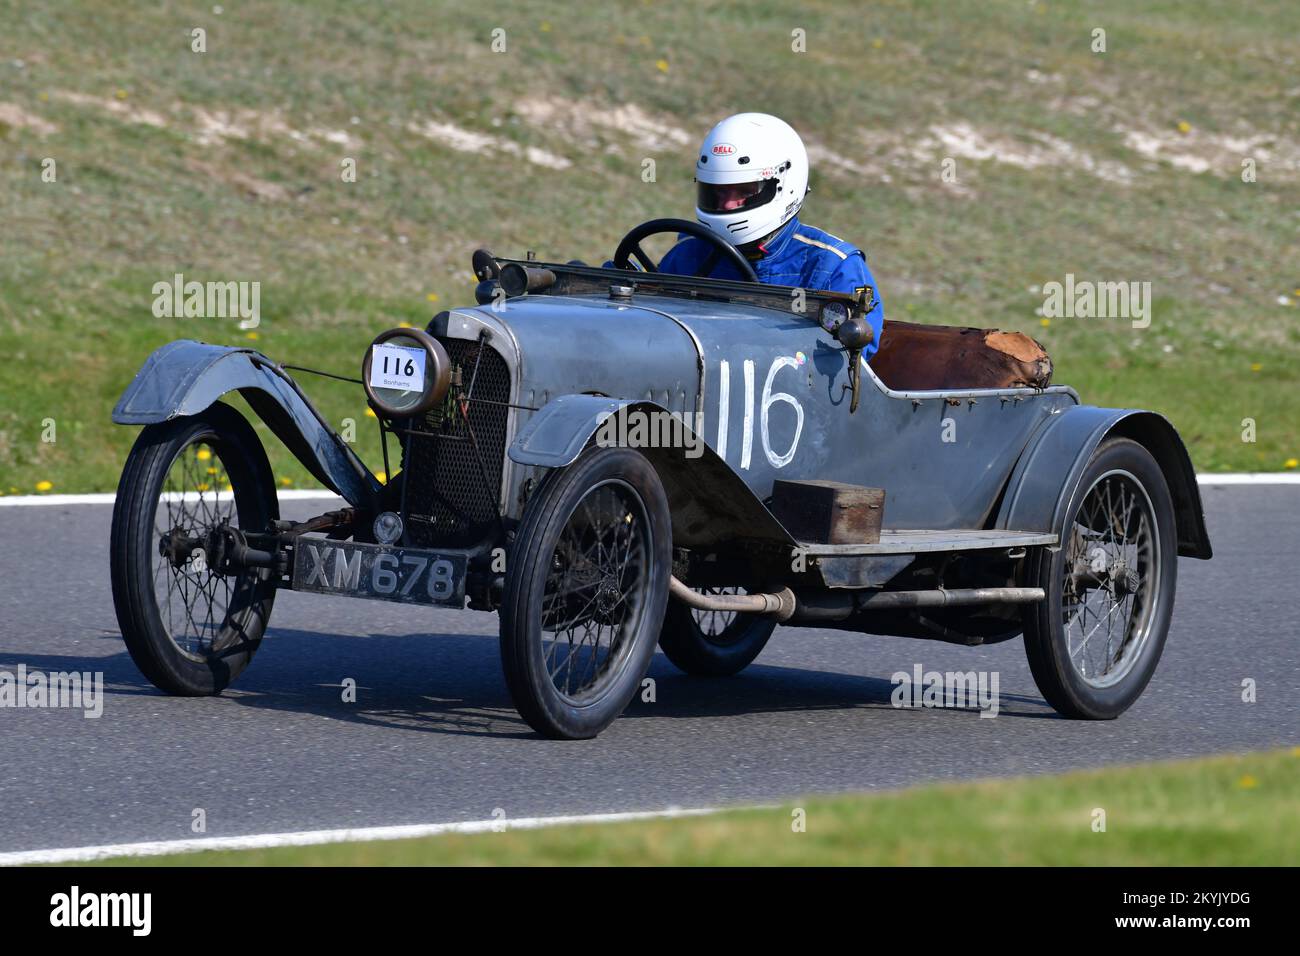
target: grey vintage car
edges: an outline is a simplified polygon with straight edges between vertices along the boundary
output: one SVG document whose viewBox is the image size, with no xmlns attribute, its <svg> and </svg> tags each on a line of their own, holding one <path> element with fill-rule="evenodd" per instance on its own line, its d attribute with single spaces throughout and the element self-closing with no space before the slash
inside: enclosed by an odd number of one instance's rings
<svg viewBox="0 0 1300 956">
<path fill-rule="evenodd" d="M 777 623 L 909 636 L 975 645 L 1023 636 L 1033 675 L 1046 700 L 1067 717 L 1113 719 L 1137 699 L 1158 663 L 1171 621 L 1178 556 L 1211 557 L 1195 475 L 1177 431 L 1158 413 L 1083 405 L 1072 388 L 1042 383 L 964 387 L 962 362 L 947 358 L 936 388 L 891 386 L 861 354 L 871 337 L 869 287 L 856 296 L 656 273 L 639 242 L 655 232 L 707 233 L 693 223 L 658 219 L 628 233 L 609 268 L 476 256 L 477 304 L 439 313 L 425 329 L 389 329 L 365 349 L 361 382 L 383 433 L 387 483 L 381 482 L 318 412 L 283 365 L 253 350 L 176 340 L 151 355 L 116 405 L 115 422 L 144 426 L 123 469 L 112 526 L 112 581 L 117 614 L 128 649 L 144 675 L 165 692 L 187 695 L 217 694 L 250 663 L 280 588 L 498 612 L 504 676 L 519 713 L 538 733 L 559 738 L 593 737 L 625 710 L 658 647 L 686 672 L 719 677 L 736 673 L 757 657 Z M 316 478 L 349 504 L 306 522 L 281 521 L 268 457 L 250 423 L 220 398 L 235 390 Z M 717 250 L 753 278 L 745 260 L 720 241 Z"/>
</svg>

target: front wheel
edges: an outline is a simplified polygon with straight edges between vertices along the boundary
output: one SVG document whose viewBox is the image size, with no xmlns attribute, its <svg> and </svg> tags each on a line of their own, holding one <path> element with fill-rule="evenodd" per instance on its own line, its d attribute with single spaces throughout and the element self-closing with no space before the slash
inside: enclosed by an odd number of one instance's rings
<svg viewBox="0 0 1300 956">
<path fill-rule="evenodd" d="M 1174 508 L 1167 484 L 1157 462 L 1142 445 L 1127 439 L 1113 439 L 1100 446 L 1085 470 L 1066 511 L 1058 549 L 1043 549 L 1032 561 L 1028 585 L 1044 588 L 1046 599 L 1025 612 L 1025 646 L 1035 682 L 1047 701 L 1064 717 L 1112 720 L 1138 699 L 1157 667 L 1168 632 L 1175 595 L 1177 551 Z"/>
<path fill-rule="evenodd" d="M 548 475 L 528 504 L 508 559 L 504 597 L 500 617 L 500 646 L 506 682 L 517 711 L 534 730 L 553 739 L 593 738 L 621 714 L 635 694 L 652 660 L 664 614 L 671 568 L 671 525 L 667 499 L 655 470 L 638 451 L 620 448 L 592 448 L 571 465 Z"/>
<path fill-rule="evenodd" d="M 209 533 L 225 525 L 248 532 L 264 532 L 279 513 L 270 467 L 260 441 L 246 419 L 219 401 L 198 415 L 146 426 L 128 456 L 116 495 L 111 534 L 111 579 L 116 613 L 128 651 L 143 675 L 167 693 L 192 696 L 217 694 L 246 667 L 261 642 L 275 595 L 275 583 L 266 569 L 249 569 L 225 575 L 209 566 L 206 544 Z"/>
</svg>

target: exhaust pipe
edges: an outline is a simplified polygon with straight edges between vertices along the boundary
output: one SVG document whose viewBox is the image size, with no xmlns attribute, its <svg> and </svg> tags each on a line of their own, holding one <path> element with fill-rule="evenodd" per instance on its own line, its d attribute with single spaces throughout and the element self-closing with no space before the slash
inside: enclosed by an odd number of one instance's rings
<svg viewBox="0 0 1300 956">
<path fill-rule="evenodd" d="M 793 624 L 813 624 L 845 621 L 860 613 L 876 610 L 889 610 L 998 604 L 1025 604 L 1036 603 L 1045 599 L 1045 590 L 1041 588 L 995 587 L 966 589 L 941 589 L 867 592 L 841 590 L 798 595 Z"/>
<path fill-rule="evenodd" d="M 842 621 L 864 611 L 932 607 L 966 606 L 988 604 L 1019 604 L 1036 603 L 1045 599 L 1045 589 L 1012 587 L 863 592 L 859 591 L 834 591 L 797 597 L 788 587 L 774 593 L 730 594 L 715 595 L 698 593 L 672 575 L 669 586 L 670 595 L 685 605 L 700 610 L 759 614 L 774 617 L 780 622 L 811 623 Z"/>
<path fill-rule="evenodd" d="M 774 617 L 779 621 L 786 621 L 795 613 L 796 597 L 788 587 L 774 593 L 734 594 L 703 594 L 690 588 L 675 577 L 670 576 L 669 594 L 681 603 L 698 610 L 745 613 L 750 613 Z"/>
<path fill-rule="evenodd" d="M 998 603 L 1035 603 L 1045 599 L 1045 590 L 1040 588 L 996 587 L 991 588 L 878 592 L 862 600 L 858 606 L 864 609 L 957 606 Z"/>
</svg>

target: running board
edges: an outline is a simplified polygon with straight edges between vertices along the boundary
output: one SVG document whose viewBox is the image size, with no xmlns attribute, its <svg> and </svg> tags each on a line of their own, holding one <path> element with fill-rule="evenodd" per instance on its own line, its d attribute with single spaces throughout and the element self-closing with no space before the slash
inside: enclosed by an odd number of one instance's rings
<svg viewBox="0 0 1300 956">
<path fill-rule="evenodd" d="M 820 576 L 824 585 L 831 588 L 881 588 L 904 570 L 921 554 L 1011 549 L 1057 545 L 1057 534 L 994 529 L 989 530 L 883 530 L 878 542 L 847 544 L 800 543 L 797 547 Z"/>
<path fill-rule="evenodd" d="M 810 557 L 844 557 L 866 555 L 912 555 L 924 553 L 977 550 L 992 550 L 1057 544 L 1058 538 L 1055 533 L 1030 532 L 990 529 L 986 530 L 882 530 L 879 542 L 869 543 L 836 544 L 801 543 L 799 547 L 803 554 Z"/>
</svg>

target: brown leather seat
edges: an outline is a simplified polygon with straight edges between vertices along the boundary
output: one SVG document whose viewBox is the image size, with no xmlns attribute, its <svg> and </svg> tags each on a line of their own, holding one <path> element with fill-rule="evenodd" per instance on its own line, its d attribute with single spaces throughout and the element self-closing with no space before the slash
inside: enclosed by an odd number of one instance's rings
<svg viewBox="0 0 1300 956">
<path fill-rule="evenodd" d="M 880 347 L 869 363 L 873 371 L 888 387 L 898 390 L 954 390 L 1021 387 L 1045 388 L 1051 383 L 1052 363 L 1042 345 L 1024 333 L 985 329 L 928 325 L 885 320 Z"/>
</svg>

